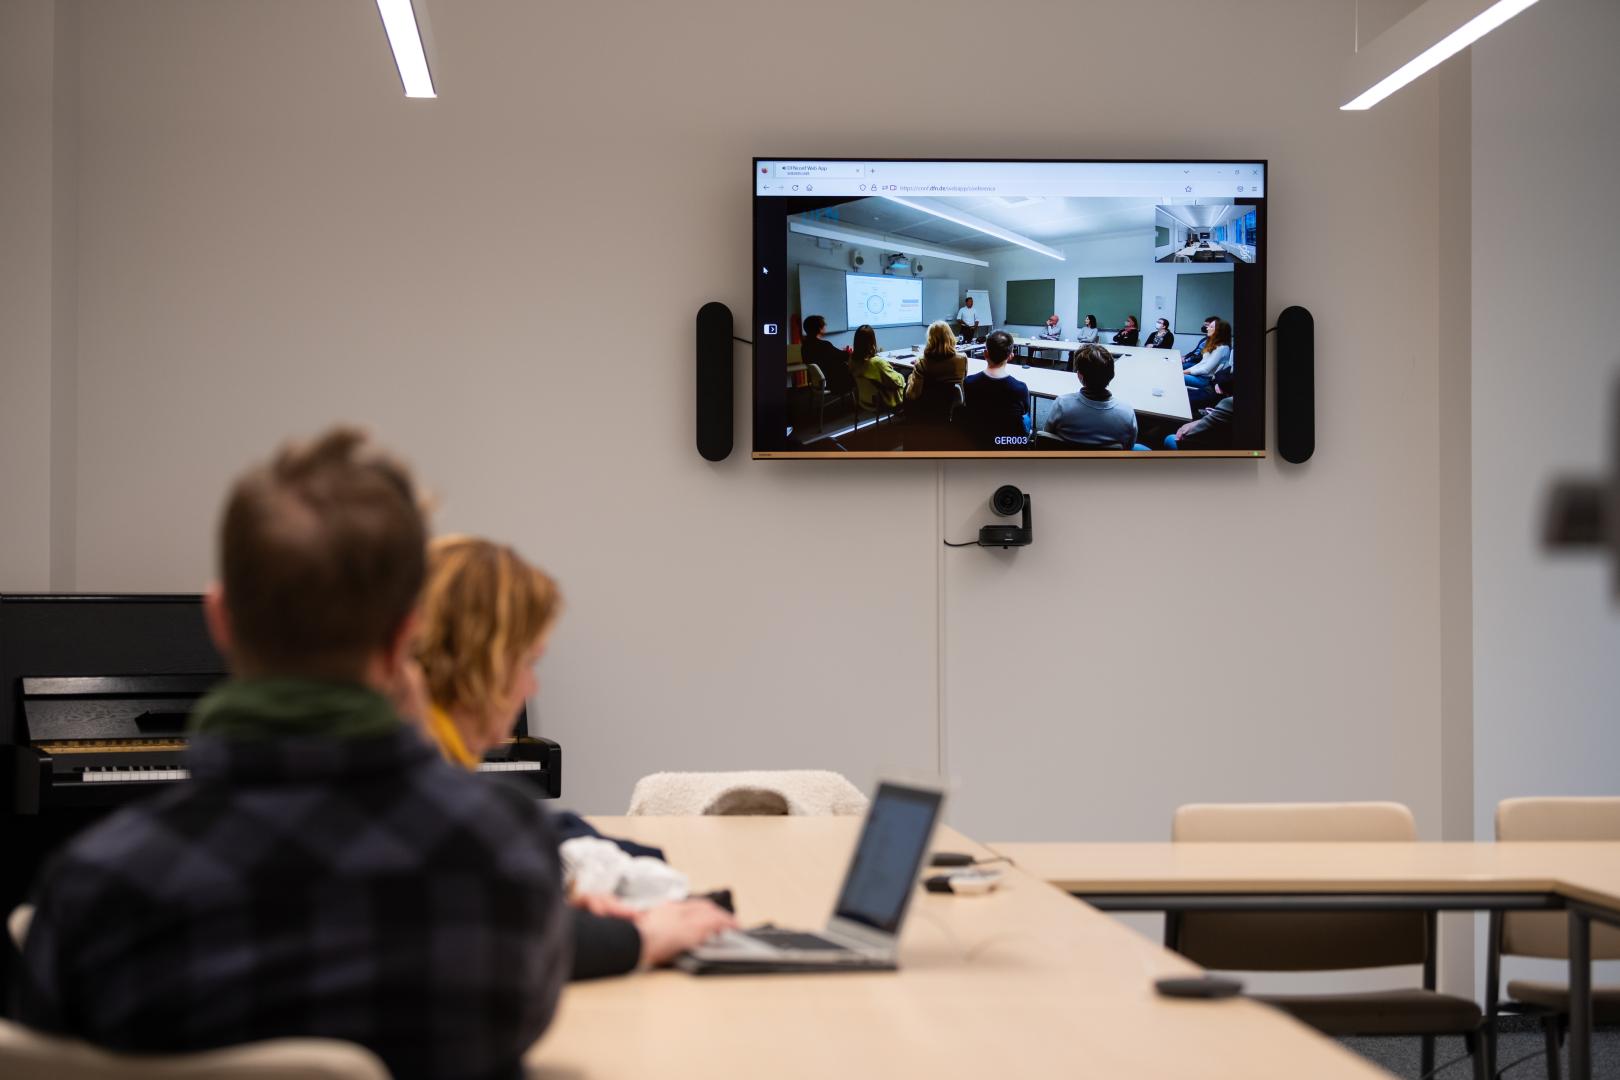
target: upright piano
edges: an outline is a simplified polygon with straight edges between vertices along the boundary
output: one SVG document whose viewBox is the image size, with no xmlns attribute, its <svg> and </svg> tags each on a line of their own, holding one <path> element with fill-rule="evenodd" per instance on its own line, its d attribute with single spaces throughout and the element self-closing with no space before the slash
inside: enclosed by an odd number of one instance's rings
<svg viewBox="0 0 1620 1080">
<path fill-rule="evenodd" d="M 0 595 L 0 815 L 6 838 L 0 869 L 0 918 L 22 899 L 49 853 L 83 827 L 121 805 L 189 779 L 184 756 L 188 717 L 197 701 L 225 677 L 225 665 L 207 635 L 199 595 Z M 532 786 L 538 798 L 557 798 L 561 784 L 561 752 L 557 742 L 529 735 L 526 709 L 509 740 L 486 755 L 482 770 L 507 774 Z"/>
</svg>

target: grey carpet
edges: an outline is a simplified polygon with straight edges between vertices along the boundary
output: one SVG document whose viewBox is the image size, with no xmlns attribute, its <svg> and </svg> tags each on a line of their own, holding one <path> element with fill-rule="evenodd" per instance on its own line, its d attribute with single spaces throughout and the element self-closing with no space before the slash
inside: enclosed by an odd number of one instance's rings
<svg viewBox="0 0 1620 1080">
<path fill-rule="evenodd" d="M 1539 1027 L 1517 1018 L 1506 1020 L 1499 1029 L 1497 1064 L 1499 1070 L 1528 1055 L 1535 1055 L 1502 1073 L 1503 1080 L 1542 1080 L 1547 1076 L 1543 1037 Z M 1420 1041 L 1415 1038 L 1346 1038 L 1341 1041 L 1353 1050 L 1405 1080 L 1416 1080 L 1420 1075 Z M 1593 1077 L 1620 1080 L 1620 1031 L 1606 1030 L 1596 1033 L 1593 1043 Z M 1465 1053 L 1462 1041 L 1456 1038 L 1437 1038 L 1435 1064 L 1440 1065 Z M 1468 1080 L 1472 1076 L 1471 1065 L 1466 1057 L 1437 1072 L 1433 1080 Z M 1567 1043 L 1562 1055 L 1560 1076 L 1569 1077 Z"/>
</svg>

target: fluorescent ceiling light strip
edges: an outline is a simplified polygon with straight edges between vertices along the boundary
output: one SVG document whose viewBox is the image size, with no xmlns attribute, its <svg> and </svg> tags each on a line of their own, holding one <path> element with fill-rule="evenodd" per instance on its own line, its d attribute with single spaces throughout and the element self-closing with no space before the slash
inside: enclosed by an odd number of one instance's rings
<svg viewBox="0 0 1620 1080">
<path fill-rule="evenodd" d="M 989 262 L 937 248 L 914 244 L 888 236 L 862 233 L 853 230 L 789 221 L 790 231 L 811 236 L 881 247 L 887 247 L 906 254 L 927 256 L 989 268 Z"/>
<path fill-rule="evenodd" d="M 1002 228 L 965 212 L 943 209 L 930 204 L 929 200 L 914 200 L 902 197 L 883 195 L 886 200 L 954 223 L 997 238 L 1060 261 L 1066 261 L 1066 257 L 1055 249 L 1039 243 L 1013 231 Z"/>
<path fill-rule="evenodd" d="M 1499 0 L 1495 4 L 1480 13 L 1352 100 L 1341 106 L 1341 111 L 1358 111 L 1370 108 L 1534 4 L 1538 0 Z"/>
<path fill-rule="evenodd" d="M 377 4 L 404 88 L 406 98 L 436 98 L 436 93 L 432 81 L 411 0 L 377 0 Z"/>
</svg>

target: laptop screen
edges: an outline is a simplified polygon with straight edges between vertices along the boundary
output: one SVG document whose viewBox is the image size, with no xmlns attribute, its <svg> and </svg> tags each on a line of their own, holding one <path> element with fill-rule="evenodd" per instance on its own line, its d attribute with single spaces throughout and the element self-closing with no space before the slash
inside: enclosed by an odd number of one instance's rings
<svg viewBox="0 0 1620 1080">
<path fill-rule="evenodd" d="M 873 800 L 837 904 L 836 916 L 891 933 L 897 933 L 928 847 L 943 797 L 941 792 L 882 783 Z"/>
</svg>

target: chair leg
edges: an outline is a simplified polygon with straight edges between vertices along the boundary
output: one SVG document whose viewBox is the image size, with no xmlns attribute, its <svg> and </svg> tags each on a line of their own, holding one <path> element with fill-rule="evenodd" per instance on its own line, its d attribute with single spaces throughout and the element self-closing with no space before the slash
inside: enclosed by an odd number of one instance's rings
<svg viewBox="0 0 1620 1080">
<path fill-rule="evenodd" d="M 1421 1039 L 1419 1076 L 1426 1076 L 1434 1070 L 1435 1062 L 1435 1037 L 1431 1035 L 1423 1035 Z"/>
<path fill-rule="evenodd" d="M 1463 1039 L 1470 1058 L 1474 1080 L 1491 1080 L 1490 1068 L 1485 1051 L 1485 1040 L 1480 1031 L 1464 1033 Z M 1432 1071 L 1432 1063 L 1426 1069 Z M 1428 1075 L 1426 1070 L 1423 1075 Z"/>
<path fill-rule="evenodd" d="M 1555 1013 L 1542 1017 L 1542 1023 L 1546 1052 L 1546 1069 L 1548 1080 L 1561 1080 L 1561 1017 Z"/>
<path fill-rule="evenodd" d="M 1497 1022 L 1500 1015 L 1500 974 L 1503 927 L 1503 913 L 1492 911 L 1488 919 L 1487 969 L 1485 984 L 1485 1037 L 1488 1066 L 1493 1073 L 1496 1067 L 1498 1046 Z"/>
</svg>

